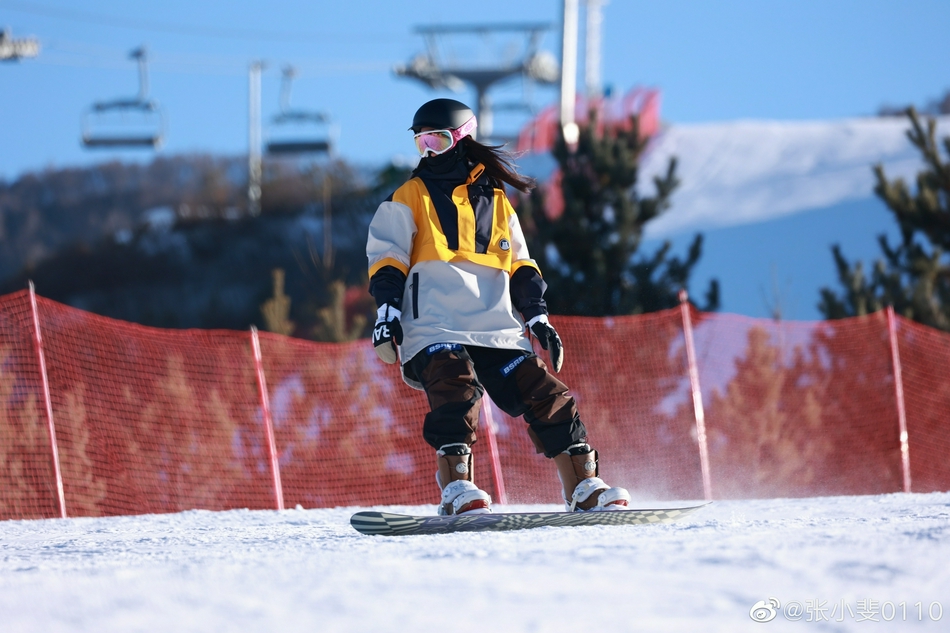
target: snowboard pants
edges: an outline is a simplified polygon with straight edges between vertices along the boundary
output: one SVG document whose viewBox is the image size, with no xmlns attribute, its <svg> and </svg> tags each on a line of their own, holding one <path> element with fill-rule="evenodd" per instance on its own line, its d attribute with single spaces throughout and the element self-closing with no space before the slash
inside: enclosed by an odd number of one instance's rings
<svg viewBox="0 0 950 633">
<path fill-rule="evenodd" d="M 533 353 L 517 349 L 501 349 L 455 344 L 441 344 L 422 350 L 405 365 L 407 375 L 417 378 L 424 388 L 431 409 L 424 419 L 423 435 L 426 442 L 435 448 L 454 443 L 473 444 L 476 440 L 481 395 L 486 391 L 499 408 L 512 417 L 523 416 L 528 425 L 528 432 L 538 453 L 552 458 L 577 442 L 586 442 L 586 429 L 579 416 L 574 398 L 569 393 L 568 387 L 548 372 L 544 363 Z"/>
</svg>

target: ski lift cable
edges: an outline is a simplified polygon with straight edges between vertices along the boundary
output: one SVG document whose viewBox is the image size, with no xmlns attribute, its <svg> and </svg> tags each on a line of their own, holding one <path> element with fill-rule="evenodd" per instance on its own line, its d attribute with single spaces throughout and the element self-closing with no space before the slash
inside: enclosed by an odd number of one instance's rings
<svg viewBox="0 0 950 633">
<path fill-rule="evenodd" d="M 199 55 L 163 50 L 160 54 L 149 57 L 150 70 L 163 74 L 191 74 L 221 76 L 244 76 L 247 72 L 247 56 L 231 56 Z M 44 55 L 33 60 L 38 64 L 50 66 L 126 70 L 128 63 L 117 61 L 119 55 L 116 48 L 88 45 L 84 42 L 53 40 L 44 44 Z M 305 59 L 297 65 L 297 76 L 302 78 L 335 76 L 339 74 L 374 73 L 390 73 L 392 65 L 391 61 L 335 62 L 313 59 Z"/>
<path fill-rule="evenodd" d="M 88 11 L 13 0 L 0 0 L 0 6 L 8 10 L 28 13 L 50 18 L 84 22 L 98 25 L 200 37 L 252 41 L 264 41 L 310 43 L 322 39 L 363 39 L 375 41 L 382 39 L 404 39 L 404 33 L 369 33 L 364 30 L 349 32 L 341 32 L 337 30 L 329 32 L 297 32 L 203 26 L 130 18 Z"/>
</svg>

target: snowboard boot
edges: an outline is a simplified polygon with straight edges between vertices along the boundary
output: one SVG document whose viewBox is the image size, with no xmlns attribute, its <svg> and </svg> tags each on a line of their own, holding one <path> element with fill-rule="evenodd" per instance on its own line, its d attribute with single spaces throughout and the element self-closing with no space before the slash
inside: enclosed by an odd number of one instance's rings
<svg viewBox="0 0 950 633">
<path fill-rule="evenodd" d="M 586 511 L 609 511 L 626 509 L 630 500 L 630 495 L 625 489 L 611 487 L 598 477 L 599 472 L 596 452 L 587 443 L 579 443 L 571 446 L 565 451 L 555 456 L 554 459 L 562 485 L 566 507 L 569 512 Z"/>
<path fill-rule="evenodd" d="M 437 452 L 438 459 L 437 482 L 442 492 L 441 503 L 438 511 L 440 515 L 482 514 L 491 512 L 491 498 L 487 493 L 479 489 L 473 482 L 473 461 L 470 447 L 463 443 L 443 445 Z"/>
</svg>

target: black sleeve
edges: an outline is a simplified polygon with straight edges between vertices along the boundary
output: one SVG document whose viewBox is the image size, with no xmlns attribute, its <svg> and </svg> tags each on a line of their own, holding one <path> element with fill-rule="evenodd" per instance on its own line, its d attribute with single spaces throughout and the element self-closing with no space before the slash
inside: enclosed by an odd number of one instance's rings
<svg viewBox="0 0 950 633">
<path fill-rule="evenodd" d="M 542 314 L 547 314 L 547 306 L 542 296 L 548 287 L 536 269 L 530 266 L 523 266 L 515 272 L 510 281 L 510 294 L 513 306 L 519 311 L 526 322 L 531 319 Z"/>
<path fill-rule="evenodd" d="M 405 287 L 406 275 L 396 268 L 392 266 L 384 266 L 377 271 L 370 280 L 369 287 L 369 292 L 373 295 L 378 308 L 386 303 L 401 310 L 401 301 Z"/>
</svg>

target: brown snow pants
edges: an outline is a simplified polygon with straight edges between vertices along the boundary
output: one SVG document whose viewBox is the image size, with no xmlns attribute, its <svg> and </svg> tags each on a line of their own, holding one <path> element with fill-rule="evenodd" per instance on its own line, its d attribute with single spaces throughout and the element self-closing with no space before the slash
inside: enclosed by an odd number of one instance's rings
<svg viewBox="0 0 950 633">
<path fill-rule="evenodd" d="M 528 431 L 537 451 L 551 457 L 564 451 L 572 444 L 586 441 L 586 428 L 580 419 L 575 402 L 566 385 L 549 373 L 543 361 L 534 354 L 523 350 L 501 349 L 455 344 L 438 344 L 422 350 L 407 363 L 405 369 L 408 376 L 417 378 L 425 390 L 431 411 L 426 415 L 423 427 L 424 440 L 435 448 L 448 444 L 461 442 L 472 445 L 476 440 L 481 395 L 486 391 L 497 406 L 511 417 L 523 416 L 528 425 Z"/>
</svg>

